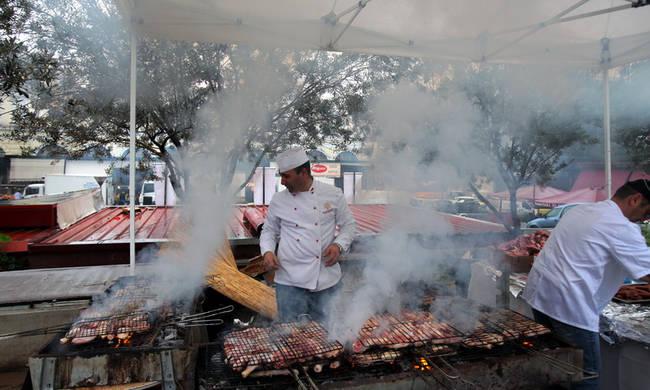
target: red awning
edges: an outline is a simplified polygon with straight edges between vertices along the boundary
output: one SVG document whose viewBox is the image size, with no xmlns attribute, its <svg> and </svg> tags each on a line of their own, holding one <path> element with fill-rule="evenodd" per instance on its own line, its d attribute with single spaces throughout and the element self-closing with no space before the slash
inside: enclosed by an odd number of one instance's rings
<svg viewBox="0 0 650 390">
<path fill-rule="evenodd" d="M 581 172 L 576 179 L 572 188 L 572 191 L 580 189 L 591 188 L 605 188 L 605 174 L 603 170 L 587 170 Z M 614 192 L 625 183 L 628 179 L 631 180 L 646 179 L 650 180 L 650 175 L 639 171 L 633 172 L 630 176 L 630 171 L 622 170 L 612 170 L 612 192 Z"/>
<path fill-rule="evenodd" d="M 535 185 L 533 186 L 527 186 L 519 188 L 516 195 L 518 201 L 527 200 L 535 200 L 547 197 L 561 195 L 567 192 L 556 188 L 554 188 L 549 186 L 545 187 Z M 508 190 L 503 192 L 496 193 L 491 196 L 496 198 L 505 200 L 509 200 L 510 196 Z"/>
<path fill-rule="evenodd" d="M 572 203 L 589 203 L 601 201 L 607 199 L 606 191 L 602 188 L 584 188 L 557 195 L 538 199 L 535 200 L 536 204 L 545 205 L 558 205 Z"/>
</svg>

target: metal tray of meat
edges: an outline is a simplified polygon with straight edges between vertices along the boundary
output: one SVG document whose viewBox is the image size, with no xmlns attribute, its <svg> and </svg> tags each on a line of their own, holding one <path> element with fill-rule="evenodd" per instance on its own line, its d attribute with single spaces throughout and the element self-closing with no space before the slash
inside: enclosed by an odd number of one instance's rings
<svg viewBox="0 0 650 390">
<path fill-rule="evenodd" d="M 629 283 L 621 287 L 621 288 L 613 298 L 612 300 L 616 302 L 628 304 L 641 304 L 650 303 L 650 297 L 648 292 L 648 288 L 646 287 L 647 283 L 643 282 L 635 282 Z M 648 297 L 646 298 L 635 299 L 623 298 L 619 296 L 620 292 L 625 290 L 637 290 L 637 291 L 641 290 Z"/>
</svg>

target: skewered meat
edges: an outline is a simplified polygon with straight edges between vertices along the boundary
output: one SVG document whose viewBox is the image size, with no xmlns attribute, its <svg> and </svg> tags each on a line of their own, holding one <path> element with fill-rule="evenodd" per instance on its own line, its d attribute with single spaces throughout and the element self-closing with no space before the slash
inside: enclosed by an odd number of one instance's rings
<svg viewBox="0 0 650 390">
<path fill-rule="evenodd" d="M 396 316 L 389 314 L 376 315 L 367 320 L 360 330 L 358 338 L 352 345 L 353 353 L 361 353 L 372 347 L 378 347 L 394 349 L 399 349 L 411 346 L 417 347 L 426 344 L 454 344 L 462 341 L 461 334 L 447 324 L 437 321 L 431 313 L 421 311 L 403 310 Z"/>
<path fill-rule="evenodd" d="M 249 376 L 253 371 L 259 367 L 258 365 L 250 365 L 243 370 L 241 374 L 243 378 L 245 378 Z"/>
<path fill-rule="evenodd" d="M 391 351 L 360 353 L 350 354 L 349 359 L 350 363 L 354 366 L 358 366 L 365 367 L 375 364 L 380 363 L 386 363 L 390 364 L 395 362 L 402 357 L 402 353 L 398 351 Z"/>
<path fill-rule="evenodd" d="M 527 318 L 517 313 L 507 310 L 502 309 L 486 313 L 481 317 L 481 322 L 485 323 L 488 328 L 498 331 L 507 340 L 517 339 L 523 337 L 533 337 L 545 334 L 550 333 L 550 329 Z"/>
<path fill-rule="evenodd" d="M 86 318 L 81 319 L 74 323 L 64 337 L 59 341 L 63 344 L 69 341 L 65 339 L 73 339 L 77 338 L 81 340 L 90 337 L 94 338 L 98 337 L 108 340 L 112 340 L 116 337 L 120 339 L 127 339 L 135 333 L 141 333 L 151 330 L 148 313 L 138 312 L 127 315 L 113 317 L 105 319 L 96 319 L 94 320 Z M 92 314 L 98 314 L 95 310 Z"/>
<path fill-rule="evenodd" d="M 72 338 L 71 343 L 77 345 L 89 343 L 96 339 L 96 336 L 91 336 L 87 337 L 78 337 Z"/>
<path fill-rule="evenodd" d="M 503 345 L 504 341 L 504 337 L 502 335 L 495 333 L 481 331 L 481 332 L 474 334 L 463 340 L 463 345 L 467 347 L 474 348 L 479 348 L 492 349 L 494 346 Z"/>
<path fill-rule="evenodd" d="M 251 366 L 257 366 L 253 369 L 282 369 L 297 363 L 305 363 L 317 359 L 330 359 L 338 357 L 344 349 L 340 343 L 328 340 L 326 330 L 313 321 L 303 325 L 294 323 L 278 324 L 268 328 L 250 328 L 245 330 L 235 331 L 227 335 L 224 340 L 224 347 L 225 361 L 234 371 L 249 375 Z"/>
<path fill-rule="evenodd" d="M 517 313 L 504 309 L 486 311 L 480 316 L 479 321 L 472 334 L 463 340 L 462 345 L 469 348 L 479 348 L 490 349 L 503 344 L 507 340 L 512 340 L 524 337 L 533 337 L 549 333 L 549 329 Z"/>
</svg>

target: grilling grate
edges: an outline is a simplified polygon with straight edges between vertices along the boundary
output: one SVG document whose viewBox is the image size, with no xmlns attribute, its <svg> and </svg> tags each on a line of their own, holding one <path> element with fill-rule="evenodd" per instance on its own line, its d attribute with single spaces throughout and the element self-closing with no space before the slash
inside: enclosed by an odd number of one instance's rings
<svg viewBox="0 0 650 390">
<path fill-rule="evenodd" d="M 69 338 L 104 337 L 121 334 L 134 333 L 139 333 L 149 331 L 151 327 L 150 317 L 148 312 L 129 313 L 131 314 L 99 318 L 87 318 L 76 321 L 71 327 L 64 337 Z"/>
<path fill-rule="evenodd" d="M 340 355 L 343 351 L 343 347 L 338 341 L 328 341 L 325 329 L 315 322 L 311 321 L 304 324 L 290 323 L 279 324 L 266 328 L 251 328 L 244 330 L 232 332 L 225 337 L 224 342 L 225 361 L 233 370 L 239 372 L 249 367 L 258 366 L 265 369 L 275 369 L 286 368 L 296 363 L 301 363 L 317 359 L 331 359 Z"/>
<path fill-rule="evenodd" d="M 507 340 L 514 340 L 527 337 L 535 337 L 550 333 L 550 329 L 522 315 L 507 309 L 501 309 L 485 313 L 482 317 L 481 321 L 487 327 L 499 332 Z"/>
<path fill-rule="evenodd" d="M 483 324 L 478 325 L 472 333 L 462 341 L 462 345 L 467 348 L 476 348 L 491 349 L 494 347 L 503 345 L 505 340 L 504 336 L 499 331 L 495 331 L 487 327 Z"/>
<path fill-rule="evenodd" d="M 515 312 L 505 309 L 486 309 L 479 318 L 479 323 L 472 333 L 463 340 L 462 345 L 468 348 L 476 348 L 491 349 L 491 348 L 504 345 L 504 342 L 527 338 L 536 337 L 550 333 L 549 329 Z"/>
<path fill-rule="evenodd" d="M 451 345 L 461 343 L 463 334 L 447 323 L 439 322 L 428 312 L 403 310 L 399 318 L 391 314 L 384 314 L 371 317 L 362 327 L 359 333 L 359 338 L 353 343 L 353 352 L 360 353 L 372 348 L 385 348 L 398 349 L 408 347 L 417 347 L 427 344 L 442 344 Z"/>
</svg>

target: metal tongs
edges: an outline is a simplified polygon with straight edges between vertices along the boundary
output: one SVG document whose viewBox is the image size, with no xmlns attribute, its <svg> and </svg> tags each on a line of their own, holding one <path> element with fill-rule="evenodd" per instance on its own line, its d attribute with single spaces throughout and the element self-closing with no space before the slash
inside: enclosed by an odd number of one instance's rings
<svg viewBox="0 0 650 390">
<path fill-rule="evenodd" d="M 181 327 L 211 326 L 216 326 L 221 325 L 225 322 L 221 319 L 216 317 L 232 312 L 234 309 L 234 305 L 229 305 L 205 312 L 193 314 L 176 316 L 172 321 L 174 325 Z"/>
</svg>

